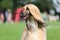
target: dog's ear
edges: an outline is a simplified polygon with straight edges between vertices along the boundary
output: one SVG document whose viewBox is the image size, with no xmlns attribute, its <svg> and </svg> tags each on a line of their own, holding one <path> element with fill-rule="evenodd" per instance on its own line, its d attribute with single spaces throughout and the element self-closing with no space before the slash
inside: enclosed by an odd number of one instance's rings
<svg viewBox="0 0 60 40">
<path fill-rule="evenodd" d="M 38 8 L 39 7 L 34 6 L 36 5 L 30 4 L 28 7 L 30 11 L 30 12 L 33 16 L 38 22 L 45 23 L 45 21 L 44 21 Z"/>
</svg>

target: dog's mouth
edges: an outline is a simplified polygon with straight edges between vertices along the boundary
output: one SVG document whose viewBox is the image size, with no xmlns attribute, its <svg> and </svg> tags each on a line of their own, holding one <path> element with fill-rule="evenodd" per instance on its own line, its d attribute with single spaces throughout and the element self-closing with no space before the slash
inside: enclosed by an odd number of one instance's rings
<svg viewBox="0 0 60 40">
<path fill-rule="evenodd" d="M 20 15 L 21 18 L 25 19 L 30 18 L 28 17 L 32 15 L 31 14 L 29 8 L 27 6 L 26 10 L 23 11 Z"/>
<path fill-rule="evenodd" d="M 31 13 L 27 14 L 21 13 L 20 16 L 20 17 L 25 20 L 30 17 L 28 16 L 31 16 Z"/>
</svg>

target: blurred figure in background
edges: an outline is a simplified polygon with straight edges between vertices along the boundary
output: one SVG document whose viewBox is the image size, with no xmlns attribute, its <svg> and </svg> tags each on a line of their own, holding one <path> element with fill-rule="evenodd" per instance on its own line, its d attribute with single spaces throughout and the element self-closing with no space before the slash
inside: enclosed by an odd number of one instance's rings
<svg viewBox="0 0 60 40">
<path fill-rule="evenodd" d="M 52 0 L 54 9 L 55 9 L 55 15 L 58 15 L 59 17 L 59 21 L 60 19 L 60 0 Z"/>
<path fill-rule="evenodd" d="M 4 18 L 3 11 L 0 11 L 0 23 L 3 23 L 4 22 Z"/>
<path fill-rule="evenodd" d="M 13 22 L 17 22 L 16 23 L 20 22 L 20 15 L 21 13 L 24 9 L 21 7 L 19 7 L 15 9 L 13 13 L 12 18 Z"/>
<path fill-rule="evenodd" d="M 11 21 L 12 18 L 12 14 L 11 16 L 12 12 L 11 14 L 11 9 L 8 9 L 5 11 L 6 21 L 10 23 L 12 20 Z"/>
<path fill-rule="evenodd" d="M 48 14 L 46 10 L 44 10 L 44 12 L 42 13 L 42 17 L 47 23 L 48 19 Z"/>
</svg>

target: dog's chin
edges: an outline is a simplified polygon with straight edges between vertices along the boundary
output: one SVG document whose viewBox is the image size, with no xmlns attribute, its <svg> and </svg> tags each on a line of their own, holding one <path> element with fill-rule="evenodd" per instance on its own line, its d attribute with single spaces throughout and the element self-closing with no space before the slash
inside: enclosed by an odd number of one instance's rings
<svg viewBox="0 0 60 40">
<path fill-rule="evenodd" d="M 28 17 L 24 17 L 23 20 L 26 20 L 27 18 Z"/>
<path fill-rule="evenodd" d="M 23 16 L 23 20 L 24 20 L 28 19 L 29 15 L 24 17 Z"/>
</svg>

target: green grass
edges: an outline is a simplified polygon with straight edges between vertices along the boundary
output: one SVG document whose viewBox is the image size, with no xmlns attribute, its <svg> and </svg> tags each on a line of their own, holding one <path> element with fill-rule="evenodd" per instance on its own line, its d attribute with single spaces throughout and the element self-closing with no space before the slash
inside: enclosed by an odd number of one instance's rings
<svg viewBox="0 0 60 40">
<path fill-rule="evenodd" d="M 47 40 L 60 40 L 60 22 L 50 22 L 48 26 L 47 27 Z"/>
<path fill-rule="evenodd" d="M 5 23 L 6 24 L 0 24 L 0 40 L 20 40 L 21 38 L 22 33 L 25 27 L 25 23 L 24 22 L 20 22 L 20 23 L 9 24 Z M 60 22 L 49 22 L 47 28 L 46 26 L 47 32 L 47 40 L 60 40 Z"/>
<path fill-rule="evenodd" d="M 20 23 L 8 24 L 7 23 L 3 24 L 0 24 L 0 40 L 20 40 L 22 32 L 23 32 L 25 25 L 26 24 L 22 22 Z"/>
</svg>

